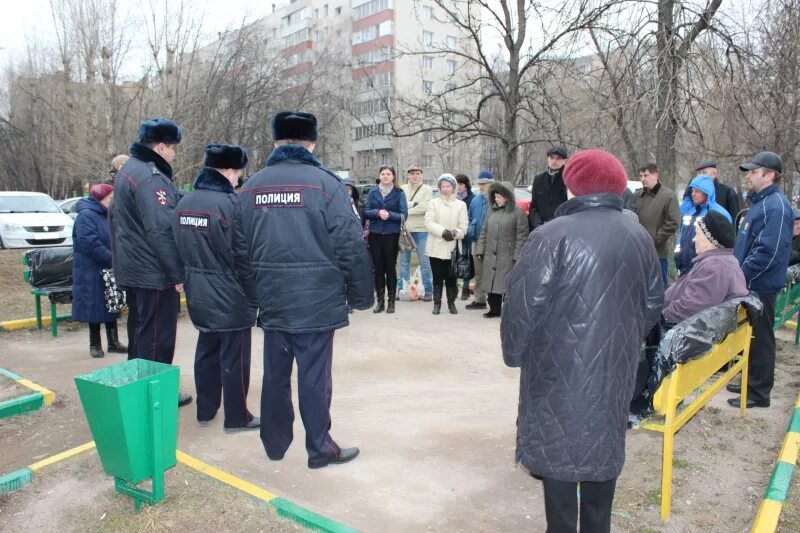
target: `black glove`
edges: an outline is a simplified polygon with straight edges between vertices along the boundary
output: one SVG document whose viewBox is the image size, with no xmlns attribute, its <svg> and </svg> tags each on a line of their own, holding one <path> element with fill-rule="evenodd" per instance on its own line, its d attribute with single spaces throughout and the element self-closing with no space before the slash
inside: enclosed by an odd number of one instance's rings
<svg viewBox="0 0 800 533">
<path fill-rule="evenodd" d="M 444 230 L 442 234 L 442 237 L 447 241 L 452 241 L 454 240 L 454 236 L 451 230 Z"/>
</svg>

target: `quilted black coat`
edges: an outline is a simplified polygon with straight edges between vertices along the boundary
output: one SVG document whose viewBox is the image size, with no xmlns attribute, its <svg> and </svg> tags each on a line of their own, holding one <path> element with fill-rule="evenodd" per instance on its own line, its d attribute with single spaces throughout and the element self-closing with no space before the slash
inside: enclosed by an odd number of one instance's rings
<svg viewBox="0 0 800 533">
<path fill-rule="evenodd" d="M 536 475 L 554 480 L 599 482 L 618 477 L 624 464 L 626 423 L 642 341 L 659 316 L 663 301 L 663 289 L 658 258 L 652 239 L 640 224 L 622 213 L 622 197 L 605 194 L 572 198 L 557 210 L 557 218 L 533 231 L 518 262 L 509 275 L 501 325 L 503 355 L 507 366 L 521 367 L 516 459 Z"/>
</svg>

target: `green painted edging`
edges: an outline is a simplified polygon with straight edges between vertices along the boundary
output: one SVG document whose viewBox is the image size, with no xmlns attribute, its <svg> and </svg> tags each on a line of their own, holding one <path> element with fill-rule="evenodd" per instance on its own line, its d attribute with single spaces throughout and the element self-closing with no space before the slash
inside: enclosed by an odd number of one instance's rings
<svg viewBox="0 0 800 533">
<path fill-rule="evenodd" d="M 793 411 L 789 426 L 787 432 L 788 433 L 800 433 L 800 408 L 795 408 Z"/>
<path fill-rule="evenodd" d="M 31 483 L 33 478 L 33 472 L 28 468 L 24 468 L 0 477 L 0 494 L 9 494 L 17 491 Z"/>
<path fill-rule="evenodd" d="M 771 476 L 764 499 L 770 500 L 782 503 L 785 502 L 790 485 L 793 473 L 794 465 L 781 461 L 779 461 L 776 465 Z"/>
<path fill-rule="evenodd" d="M 5 376 L 14 381 L 20 381 L 24 378 L 10 371 L 3 368 L 0 368 L 0 374 L 4 375 Z"/>
<path fill-rule="evenodd" d="M 44 397 L 42 393 L 37 392 L 32 394 L 27 395 L 0 402 L 0 419 L 21 414 L 39 409 L 44 405 Z"/>
<path fill-rule="evenodd" d="M 277 510 L 278 515 L 289 519 L 299 524 L 312 529 L 328 533 L 359 533 L 354 529 L 306 509 L 280 497 L 276 497 L 268 502 Z"/>
</svg>

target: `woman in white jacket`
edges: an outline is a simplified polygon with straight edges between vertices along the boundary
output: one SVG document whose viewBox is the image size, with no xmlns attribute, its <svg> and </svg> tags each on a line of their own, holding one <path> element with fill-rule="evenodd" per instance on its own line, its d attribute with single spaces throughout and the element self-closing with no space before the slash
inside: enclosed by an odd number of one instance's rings
<svg viewBox="0 0 800 533">
<path fill-rule="evenodd" d="M 453 174 L 442 174 L 436 182 L 440 193 L 439 197 L 429 202 L 424 218 L 426 228 L 429 234 L 426 245 L 426 254 L 430 259 L 433 281 L 433 297 L 434 303 L 433 314 L 440 314 L 443 286 L 446 286 L 449 313 L 457 314 L 455 303 L 458 292 L 457 281 L 456 277 L 450 275 L 451 254 L 457 243 L 465 237 L 468 226 L 468 218 L 466 204 L 457 198 L 455 192 L 457 184 Z"/>
</svg>

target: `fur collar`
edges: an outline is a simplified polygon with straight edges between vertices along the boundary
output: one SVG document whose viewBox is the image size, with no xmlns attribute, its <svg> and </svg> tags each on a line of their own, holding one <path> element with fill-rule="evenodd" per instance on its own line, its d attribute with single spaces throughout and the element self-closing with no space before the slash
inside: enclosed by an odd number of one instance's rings
<svg viewBox="0 0 800 533">
<path fill-rule="evenodd" d="M 131 156 L 146 163 L 154 163 L 157 169 L 171 180 L 173 176 L 173 169 L 161 156 L 149 148 L 138 142 L 134 142 L 129 149 Z"/>
<path fill-rule="evenodd" d="M 193 186 L 194 189 L 201 189 L 214 191 L 231 194 L 235 192 L 233 187 L 225 176 L 224 176 L 216 170 L 205 166 L 200 172 L 195 179 Z"/>
<path fill-rule="evenodd" d="M 317 167 L 334 177 L 341 182 L 339 177 L 328 169 L 309 151 L 303 146 L 292 144 L 281 145 L 275 148 L 270 155 L 265 166 L 270 166 L 275 165 L 284 161 L 291 160 Z"/>
</svg>

